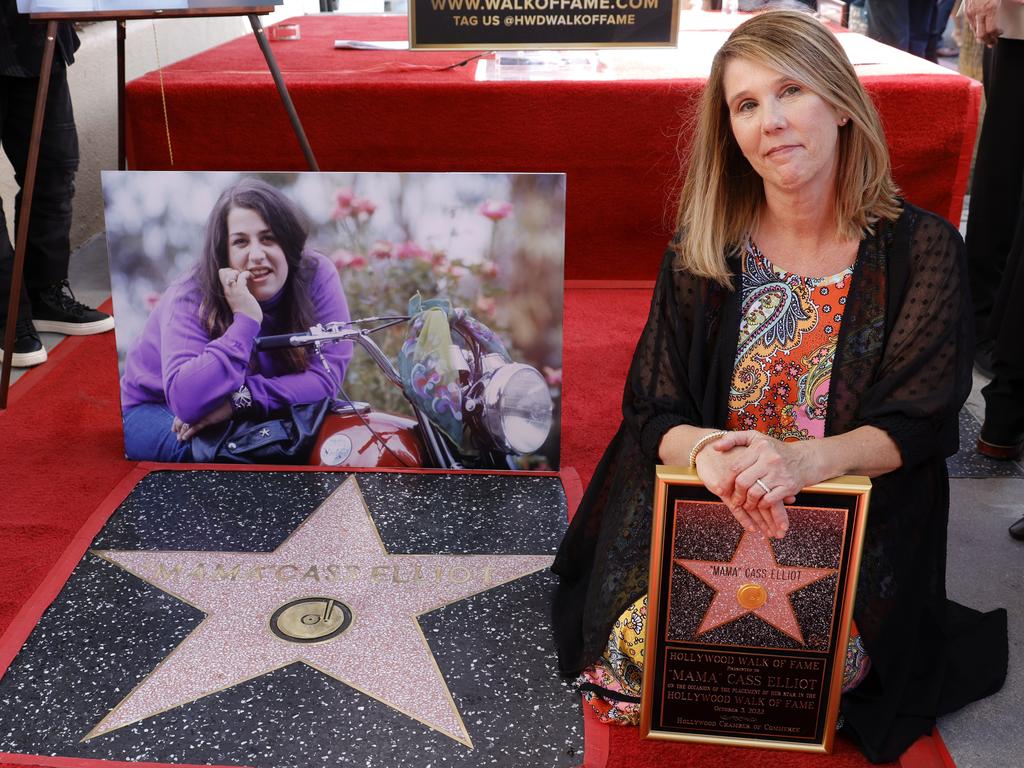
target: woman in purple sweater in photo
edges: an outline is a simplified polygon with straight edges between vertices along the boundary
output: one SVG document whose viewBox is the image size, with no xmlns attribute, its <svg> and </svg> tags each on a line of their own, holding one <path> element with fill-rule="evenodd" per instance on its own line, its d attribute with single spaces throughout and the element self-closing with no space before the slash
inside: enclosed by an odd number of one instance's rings
<svg viewBox="0 0 1024 768">
<path fill-rule="evenodd" d="M 224 190 L 210 214 L 199 264 L 168 287 L 127 356 L 121 389 L 126 454 L 131 460 L 192 461 L 191 438 L 207 427 L 240 415 L 256 419 L 290 405 L 315 402 L 337 394 L 353 349 L 349 343 L 325 346 L 322 361 L 302 348 L 257 352 L 253 340 L 259 336 L 306 330 L 316 324 L 350 319 L 337 268 L 324 256 L 304 248 L 308 233 L 293 204 L 271 185 L 256 179 L 245 179 Z"/>
</svg>

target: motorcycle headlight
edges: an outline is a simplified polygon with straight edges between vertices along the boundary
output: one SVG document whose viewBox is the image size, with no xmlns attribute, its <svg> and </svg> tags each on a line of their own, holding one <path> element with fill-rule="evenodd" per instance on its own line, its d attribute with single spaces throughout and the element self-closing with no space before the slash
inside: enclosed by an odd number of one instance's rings
<svg viewBox="0 0 1024 768">
<path fill-rule="evenodd" d="M 484 376 L 483 403 L 483 422 L 494 443 L 504 451 L 525 454 L 537 450 L 545 441 L 551 428 L 553 405 L 547 383 L 536 369 L 528 365 L 513 363 L 502 366 Z"/>
</svg>

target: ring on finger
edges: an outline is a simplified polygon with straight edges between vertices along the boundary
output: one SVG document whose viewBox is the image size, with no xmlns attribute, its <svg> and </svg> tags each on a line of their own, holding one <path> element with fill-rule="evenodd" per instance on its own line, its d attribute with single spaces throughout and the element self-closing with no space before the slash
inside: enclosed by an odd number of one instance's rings
<svg viewBox="0 0 1024 768">
<path fill-rule="evenodd" d="M 765 483 L 764 483 L 762 479 L 756 479 L 755 482 L 766 494 L 771 492 L 772 489 Z"/>
</svg>

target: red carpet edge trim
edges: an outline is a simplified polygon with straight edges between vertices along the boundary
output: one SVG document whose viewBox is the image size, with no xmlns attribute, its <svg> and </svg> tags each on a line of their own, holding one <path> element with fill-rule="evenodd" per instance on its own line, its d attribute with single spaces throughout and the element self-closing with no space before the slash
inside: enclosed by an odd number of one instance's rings
<svg viewBox="0 0 1024 768">
<path fill-rule="evenodd" d="M 0 678 L 6 672 L 42 615 L 59 593 L 75 567 L 85 554 L 95 537 L 114 511 L 149 470 L 136 466 L 124 477 L 83 524 L 41 584 L 22 607 L 0 639 Z M 118 765 L 127 768 L 200 768 L 200 766 L 152 763 L 111 761 L 92 759 L 7 753 L 0 753 L 0 761 L 16 765 L 39 766 L 51 766 L 55 768 L 111 768 Z"/>
<path fill-rule="evenodd" d="M 584 728 L 584 763 L 578 768 L 606 768 L 610 749 L 609 740 L 610 726 L 601 723 L 593 709 L 581 696 L 580 703 L 583 710 Z"/>
<path fill-rule="evenodd" d="M 18 612 L 0 639 L 0 678 L 5 673 L 46 609 L 57 596 L 75 567 L 85 554 L 95 537 L 113 512 L 136 484 L 149 471 L 135 467 L 121 480 L 80 528 L 37 589 Z"/>
<path fill-rule="evenodd" d="M 899 763 L 900 768 L 957 768 L 936 726 L 930 734 L 921 737 L 900 756 Z"/>
<path fill-rule="evenodd" d="M 565 467 L 559 473 L 559 477 L 561 478 L 567 502 L 567 520 L 571 520 L 583 496 L 583 488 L 581 479 L 577 471 L 572 467 Z"/>
<path fill-rule="evenodd" d="M 216 766 L 192 764 L 167 764 L 148 762 L 130 762 L 110 761 L 86 758 L 75 758 L 27 755 L 0 753 L 0 760 L 13 765 L 36 766 L 44 766 L 48 768 L 249 768 L 245 766 Z"/>
</svg>

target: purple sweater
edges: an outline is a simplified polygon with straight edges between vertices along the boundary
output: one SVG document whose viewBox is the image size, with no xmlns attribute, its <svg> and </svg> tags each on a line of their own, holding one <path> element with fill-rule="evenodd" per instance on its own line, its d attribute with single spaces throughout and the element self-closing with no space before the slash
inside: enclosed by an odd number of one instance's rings
<svg viewBox="0 0 1024 768">
<path fill-rule="evenodd" d="M 286 328 L 280 294 L 260 304 L 264 314 L 262 324 L 238 312 L 222 337 L 210 339 L 199 315 L 199 293 L 191 272 L 171 283 L 147 321 L 143 331 L 127 355 L 121 386 L 121 405 L 124 410 L 143 403 L 166 404 L 174 415 L 186 422 L 197 422 L 223 402 L 244 383 L 252 393 L 253 405 L 262 413 L 292 404 L 313 402 L 336 395 L 353 350 L 350 341 L 323 346 L 323 353 L 331 368 L 330 376 L 314 354 L 306 371 L 299 373 L 285 371 L 279 351 L 252 353 L 256 336 L 304 331 L 308 329 Z M 317 323 L 351 319 L 336 267 L 325 257 L 309 250 L 305 254 L 314 267 L 308 290 Z"/>
</svg>

